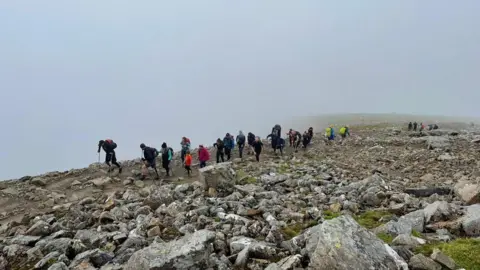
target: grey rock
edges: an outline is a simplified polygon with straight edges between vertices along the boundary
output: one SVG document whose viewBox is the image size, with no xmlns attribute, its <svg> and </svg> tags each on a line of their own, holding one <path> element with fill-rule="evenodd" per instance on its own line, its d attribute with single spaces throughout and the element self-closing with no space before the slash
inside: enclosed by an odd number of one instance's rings
<svg viewBox="0 0 480 270">
<path fill-rule="evenodd" d="M 289 256 L 282 259 L 278 262 L 277 263 L 280 269 L 285 270 L 292 270 L 298 267 L 301 267 L 301 258 L 302 256 L 298 254 L 290 256 Z"/>
<path fill-rule="evenodd" d="M 398 221 L 391 220 L 385 224 L 378 227 L 374 229 L 374 233 L 385 233 L 396 236 L 402 234 L 411 234 L 412 230 L 419 232 L 424 232 L 424 223 L 425 215 L 423 210 L 418 210 L 407 214 L 399 218 Z"/>
<path fill-rule="evenodd" d="M 432 150 L 435 149 L 449 149 L 450 145 L 449 139 L 445 137 L 437 136 L 427 136 L 426 139 L 427 148 Z"/>
<path fill-rule="evenodd" d="M 37 242 L 43 237 L 41 236 L 36 236 L 22 235 L 18 235 L 11 239 L 10 244 L 16 244 L 26 246 L 34 246 L 36 242 Z"/>
<path fill-rule="evenodd" d="M 411 260 L 409 259 L 414 256 L 414 254 L 408 247 L 404 246 L 392 246 L 392 248 L 403 260 L 407 262 Z"/>
<path fill-rule="evenodd" d="M 453 270 L 457 267 L 455 262 L 453 259 L 446 255 L 438 249 L 436 247 L 430 257 L 435 261 L 442 265 L 445 268 Z"/>
<path fill-rule="evenodd" d="M 393 251 L 387 250 L 383 242 L 372 233 L 359 225 L 352 217 L 347 215 L 326 221 L 322 224 L 310 228 L 311 236 L 307 240 L 306 250 L 310 258 L 309 269 L 350 269 L 354 264 L 357 269 L 397 269 L 397 264 L 396 259 L 389 254 Z"/>
<path fill-rule="evenodd" d="M 130 201 L 138 201 L 142 200 L 142 196 L 137 192 L 131 189 L 127 189 L 122 196 L 123 200 Z"/>
<path fill-rule="evenodd" d="M 37 269 L 42 269 L 49 264 L 51 260 L 57 261 L 58 257 L 62 254 L 60 252 L 56 251 L 49 253 L 35 264 L 34 268 Z"/>
<path fill-rule="evenodd" d="M 447 195 L 451 193 L 452 192 L 451 188 L 447 187 L 431 187 L 429 188 L 406 188 L 404 192 L 411 195 L 418 197 L 428 197 L 434 194 L 443 195 Z"/>
<path fill-rule="evenodd" d="M 426 241 L 420 238 L 412 236 L 411 234 L 401 234 L 399 235 L 393 239 L 392 244 L 398 246 L 405 246 L 411 249 L 413 249 L 421 245 L 426 244 Z"/>
<path fill-rule="evenodd" d="M 409 263 L 409 267 L 410 267 L 415 270 L 441 270 L 442 266 L 436 262 L 429 258 L 424 256 L 423 254 L 416 254 L 410 259 Z"/>
<path fill-rule="evenodd" d="M 465 232 L 467 236 L 480 236 L 480 204 L 477 204 L 466 207 L 466 214 L 462 219 L 462 227 Z"/>
<path fill-rule="evenodd" d="M 460 180 L 454 187 L 455 194 L 463 201 L 468 205 L 470 205 L 480 203 L 480 184 L 476 183 L 473 183 L 467 180 Z"/>
<path fill-rule="evenodd" d="M 76 255 L 69 266 L 70 268 L 75 267 L 82 263 L 82 262 L 86 261 L 90 263 L 95 267 L 100 267 L 113 260 L 114 256 L 114 254 L 99 249 L 95 249 L 93 250 L 89 250 Z"/>
<path fill-rule="evenodd" d="M 165 243 L 159 243 L 155 242 L 148 247 L 134 253 L 128 261 L 124 269 L 127 270 L 164 269 L 199 269 L 207 267 L 208 259 L 210 254 L 213 250 L 212 244 L 215 237 L 215 233 L 207 230 L 200 230 L 192 234 L 184 236 L 178 240 Z"/>
<path fill-rule="evenodd" d="M 36 177 L 30 180 L 30 182 L 31 184 L 42 187 L 46 186 L 48 182 L 47 181 L 46 179 L 38 177 Z"/>
<path fill-rule="evenodd" d="M 50 266 L 47 270 L 68 270 L 68 268 L 66 264 L 62 262 L 58 262 L 60 263 L 55 263 Z"/>
<path fill-rule="evenodd" d="M 425 223 L 436 222 L 440 221 L 449 220 L 452 214 L 452 210 L 450 206 L 447 202 L 443 201 L 435 201 L 435 202 L 428 205 L 424 208 L 425 222 Z"/>
<path fill-rule="evenodd" d="M 26 235 L 37 236 L 46 236 L 50 235 L 51 231 L 51 227 L 50 224 L 46 223 L 47 222 L 41 220 L 41 221 L 36 222 L 34 225 L 27 230 Z"/>
</svg>

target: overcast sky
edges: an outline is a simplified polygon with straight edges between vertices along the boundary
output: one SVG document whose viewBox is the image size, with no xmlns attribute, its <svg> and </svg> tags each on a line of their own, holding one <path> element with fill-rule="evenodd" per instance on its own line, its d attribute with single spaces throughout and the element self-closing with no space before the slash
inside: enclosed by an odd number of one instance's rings
<svg viewBox="0 0 480 270">
<path fill-rule="evenodd" d="M 158 147 L 165 141 L 177 149 L 181 135 L 190 137 L 194 146 L 203 143 L 212 144 L 216 138 L 239 130 L 260 132 L 264 136 L 272 125 L 293 116 L 343 112 L 387 112 L 479 116 L 480 80 L 480 0 L 450 1 L 445 0 L 425 1 L 412 0 L 396 1 L 321 1 L 317 0 L 287 1 L 218 1 L 103 0 L 61 1 L 0 1 L 0 179 L 84 166 L 97 161 L 96 147 L 99 139 L 112 138 L 118 143 L 117 155 L 120 160 L 138 157 L 141 153 L 139 146 L 141 142 Z"/>
</svg>

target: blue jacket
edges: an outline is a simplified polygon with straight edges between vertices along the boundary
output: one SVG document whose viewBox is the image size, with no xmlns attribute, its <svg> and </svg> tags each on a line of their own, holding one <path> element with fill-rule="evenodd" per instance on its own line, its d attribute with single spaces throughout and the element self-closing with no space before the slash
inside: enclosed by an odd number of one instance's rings
<svg viewBox="0 0 480 270">
<path fill-rule="evenodd" d="M 224 137 L 223 141 L 224 143 L 225 148 L 232 149 L 234 149 L 234 140 L 230 137 Z"/>
</svg>

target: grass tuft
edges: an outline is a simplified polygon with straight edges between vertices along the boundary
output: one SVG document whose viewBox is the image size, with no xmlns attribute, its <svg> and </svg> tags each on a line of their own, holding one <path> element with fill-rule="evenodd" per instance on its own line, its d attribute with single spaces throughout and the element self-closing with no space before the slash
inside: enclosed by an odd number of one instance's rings
<svg viewBox="0 0 480 270">
<path fill-rule="evenodd" d="M 330 220 L 338 217 L 342 214 L 338 212 L 336 213 L 330 210 L 326 210 L 324 211 L 323 212 L 323 218 L 326 220 Z"/>
<path fill-rule="evenodd" d="M 367 211 L 361 214 L 354 217 L 357 222 L 362 226 L 368 229 L 373 229 L 385 223 L 380 219 L 385 218 L 387 218 L 392 216 L 392 214 L 386 211 L 375 211 L 371 210 L 373 211 Z"/>
<path fill-rule="evenodd" d="M 394 238 L 392 237 L 394 236 L 384 233 L 379 233 L 378 232 L 377 237 L 380 239 L 384 242 L 388 244 L 391 244 L 392 243 Z"/>
<path fill-rule="evenodd" d="M 453 241 L 445 243 L 441 242 L 430 243 L 419 247 L 415 249 L 415 253 L 421 253 L 426 256 L 430 256 L 435 248 L 439 249 L 448 256 L 452 258 L 460 267 L 471 270 L 480 270 L 480 239 L 466 238 L 460 238 Z"/>
</svg>

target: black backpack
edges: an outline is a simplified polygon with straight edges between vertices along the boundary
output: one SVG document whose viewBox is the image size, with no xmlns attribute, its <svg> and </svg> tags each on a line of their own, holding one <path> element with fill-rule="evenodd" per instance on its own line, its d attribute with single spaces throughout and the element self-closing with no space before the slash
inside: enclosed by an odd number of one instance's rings
<svg viewBox="0 0 480 270">
<path fill-rule="evenodd" d="M 238 144 L 244 144 L 245 142 L 245 136 L 243 135 L 239 135 L 237 136 Z"/>
</svg>

